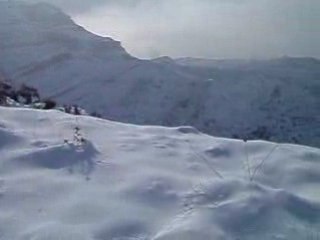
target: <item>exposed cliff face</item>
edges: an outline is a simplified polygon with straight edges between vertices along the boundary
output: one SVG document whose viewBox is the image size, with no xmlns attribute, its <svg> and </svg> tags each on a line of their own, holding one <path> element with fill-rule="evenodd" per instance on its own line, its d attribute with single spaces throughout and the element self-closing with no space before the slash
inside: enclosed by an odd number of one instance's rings
<svg viewBox="0 0 320 240">
<path fill-rule="evenodd" d="M 112 39 L 95 35 L 78 26 L 65 14 L 58 9 L 47 4 L 30 5 L 17 2 L 0 2 L 0 70 L 17 84 L 25 83 L 37 88 L 43 97 L 52 97 L 60 103 L 77 104 L 92 112 L 97 112 L 110 119 L 140 124 L 181 125 L 192 125 L 207 133 L 219 136 L 232 137 L 270 138 L 276 141 L 295 142 L 319 146 L 319 125 L 320 63 L 318 59 L 304 58 L 286 58 L 266 61 L 220 60 L 182 59 L 175 61 L 169 58 L 162 58 L 152 61 L 142 60 L 132 57 L 122 48 L 120 43 Z"/>
</svg>

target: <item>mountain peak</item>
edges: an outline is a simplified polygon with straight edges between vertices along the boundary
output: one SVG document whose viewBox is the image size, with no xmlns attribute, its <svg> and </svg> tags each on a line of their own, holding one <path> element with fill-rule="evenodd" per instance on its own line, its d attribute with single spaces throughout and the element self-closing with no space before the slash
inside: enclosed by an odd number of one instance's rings
<svg viewBox="0 0 320 240">
<path fill-rule="evenodd" d="M 71 18 L 58 9 L 47 4 L 28 4 L 16 2 L 2 2 L 0 8 L 0 71 L 16 85 L 25 84 L 37 88 L 43 97 L 56 100 L 58 104 L 78 105 L 101 116 L 120 121 L 141 124 L 152 124 L 172 126 L 183 125 L 191 125 L 208 134 L 235 138 L 268 139 L 284 142 L 291 142 L 319 146 L 318 114 L 319 90 L 318 78 L 319 74 L 319 62 L 312 60 L 287 59 L 278 61 L 272 60 L 255 61 L 234 59 L 229 60 L 183 59 L 172 62 L 171 58 L 163 57 L 152 61 L 133 58 L 121 47 L 120 43 L 110 38 L 101 37 L 87 31 L 73 22 Z"/>
<path fill-rule="evenodd" d="M 27 3 L 19 1 L 0 1 L 0 20 L 2 24 L 10 24 L 10 25 L 19 23 L 21 24 L 25 23 L 26 24 L 34 23 L 33 24 L 49 25 L 51 26 L 55 25 L 59 25 L 72 24 L 73 22 L 69 16 L 64 13 L 58 8 L 48 3 Z"/>
<path fill-rule="evenodd" d="M 56 63 L 57 58 L 61 64 L 61 58 L 67 60 L 74 56 L 79 55 L 87 58 L 93 56 L 105 59 L 116 58 L 131 57 L 124 49 L 119 42 L 107 37 L 98 36 L 86 30 L 82 27 L 76 24 L 70 17 L 57 7 L 47 3 L 29 3 L 17 1 L 0 1 L 0 52 L 3 60 L 6 64 L 1 64 L 2 60 L 0 58 L 0 65 L 4 66 L 4 72 L 11 74 L 16 74 L 18 69 L 29 69 L 29 66 L 35 63 L 40 64 L 42 69 L 44 62 Z"/>
<path fill-rule="evenodd" d="M 167 56 L 162 56 L 154 59 L 152 59 L 153 62 L 160 63 L 171 64 L 175 64 L 174 58 L 173 60 L 171 57 Z"/>
</svg>

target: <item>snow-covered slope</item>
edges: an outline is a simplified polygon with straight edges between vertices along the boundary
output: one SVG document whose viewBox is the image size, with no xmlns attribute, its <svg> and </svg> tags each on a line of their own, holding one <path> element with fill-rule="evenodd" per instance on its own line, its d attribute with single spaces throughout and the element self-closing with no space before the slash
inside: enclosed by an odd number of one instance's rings
<svg viewBox="0 0 320 240">
<path fill-rule="evenodd" d="M 0 69 L 5 75 L 16 83 L 27 83 L 39 89 L 42 95 L 54 98 L 62 102 L 70 104 L 78 104 L 92 111 L 98 112 L 111 118 L 126 121 L 152 121 L 165 118 L 165 113 L 170 111 L 176 98 L 181 98 L 186 95 L 187 91 L 180 91 L 177 87 L 188 83 L 196 78 L 168 65 L 161 65 L 148 61 L 139 60 L 126 53 L 119 43 L 109 38 L 100 37 L 88 32 L 74 23 L 70 18 L 59 10 L 47 4 L 34 4 L 30 5 L 15 1 L 0 2 Z M 158 104 L 162 105 L 160 110 Z"/>
<path fill-rule="evenodd" d="M 258 141 L 246 142 L 212 137 L 203 134 L 190 127 L 165 128 L 129 125 L 87 117 L 77 117 L 54 111 L 46 111 L 6 108 L 0 108 L 0 240 L 27 240 L 72 240 L 179 240 L 184 239 L 193 240 L 222 239 L 220 240 L 249 239 L 278 239 L 285 240 L 318 239 L 320 226 L 320 149 Z M 77 125 L 87 143 L 77 146 L 63 141 L 73 138 L 73 129 Z"/>
<path fill-rule="evenodd" d="M 199 106 L 194 125 L 209 133 L 227 136 L 231 133 L 238 136 L 255 135 L 259 131 L 267 134 L 257 134 L 262 138 L 268 137 L 275 140 L 293 142 L 297 140 L 301 143 L 319 146 L 320 124 L 320 60 L 311 58 L 294 58 L 286 57 L 281 59 L 263 60 L 216 60 L 185 58 L 176 60 L 176 63 L 186 67 L 190 71 L 192 71 L 208 81 L 203 81 L 199 91 L 205 100 L 198 102 Z"/>
<path fill-rule="evenodd" d="M 153 61 L 140 60 L 131 56 L 121 47 L 120 43 L 111 39 L 94 35 L 76 24 L 64 13 L 48 4 L 28 4 L 15 1 L 1 1 L 0 6 L 0 74 L 12 79 L 15 84 L 26 83 L 37 88 L 43 97 L 50 97 L 62 103 L 79 105 L 91 112 L 96 112 L 110 119 L 140 124 L 154 124 L 170 126 L 191 125 L 207 133 L 227 137 L 269 138 L 284 142 L 297 142 L 320 147 L 319 137 L 320 133 L 319 123 L 320 61 L 315 59 L 281 59 L 256 63 L 252 62 L 235 61 L 231 64 L 223 61 L 213 67 L 208 62 L 205 69 L 199 63 L 197 67 L 176 64 L 171 58 L 160 58 Z M 176 61 L 180 64 L 184 61 Z"/>
</svg>

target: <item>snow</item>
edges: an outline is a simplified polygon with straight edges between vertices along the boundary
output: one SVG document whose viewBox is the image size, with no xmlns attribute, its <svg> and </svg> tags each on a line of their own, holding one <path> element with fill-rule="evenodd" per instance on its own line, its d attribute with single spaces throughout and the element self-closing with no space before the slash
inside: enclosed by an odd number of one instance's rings
<svg viewBox="0 0 320 240">
<path fill-rule="evenodd" d="M 286 239 L 295 240 L 319 238 L 320 220 L 320 149 L 302 146 L 261 141 L 242 141 L 212 137 L 187 126 L 171 128 L 152 126 L 139 126 L 98 119 L 86 116 L 75 116 L 52 110 L 48 111 L 0 107 L 0 239 L 37 240 L 65 239 L 90 240 L 123 240 L 224 239 Z M 73 133 L 76 126 L 80 127 L 80 132 L 87 141 L 82 144 L 73 143 Z M 256 172 L 251 180 L 249 172 Z"/>
<path fill-rule="evenodd" d="M 215 136 L 244 138 L 263 126 L 267 130 L 270 140 L 285 142 L 296 142 L 320 148 L 319 135 L 319 91 L 320 61 L 312 58 L 286 58 L 260 61 L 238 60 L 216 60 L 186 59 L 174 60 L 168 57 L 164 57 L 152 60 L 141 60 L 131 56 L 122 48 L 121 43 L 109 38 L 101 37 L 91 33 L 74 23 L 70 17 L 58 9 L 48 4 L 28 4 L 15 1 L 0 1 L 0 74 L 12 80 L 13 84 L 18 86 L 22 83 L 36 87 L 43 98 L 53 98 L 60 104 L 79 105 L 90 113 L 95 112 L 106 118 L 118 121 L 139 124 L 150 124 L 170 126 L 191 125 L 202 131 Z"/>
</svg>

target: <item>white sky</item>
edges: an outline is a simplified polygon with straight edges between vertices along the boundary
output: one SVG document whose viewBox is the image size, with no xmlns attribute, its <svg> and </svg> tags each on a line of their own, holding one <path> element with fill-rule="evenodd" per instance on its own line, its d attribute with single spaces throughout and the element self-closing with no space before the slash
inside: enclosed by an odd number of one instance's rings
<svg viewBox="0 0 320 240">
<path fill-rule="evenodd" d="M 295 56 L 307 56 L 320 57 L 320 0 L 88 0 L 81 3 L 77 0 L 46 0 L 57 5 L 70 14 L 77 23 L 100 35 L 110 36 L 122 42 L 127 51 L 138 57 L 147 58 L 168 55 L 174 57 L 180 57 L 184 56 L 214 58 L 262 58 L 279 57 L 284 55 Z"/>
</svg>

